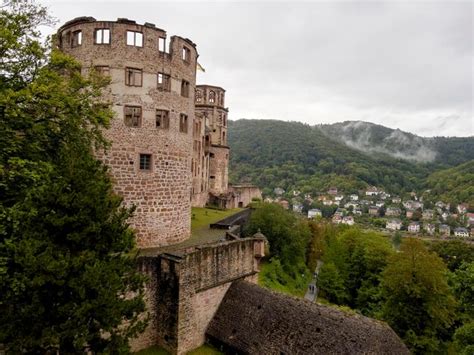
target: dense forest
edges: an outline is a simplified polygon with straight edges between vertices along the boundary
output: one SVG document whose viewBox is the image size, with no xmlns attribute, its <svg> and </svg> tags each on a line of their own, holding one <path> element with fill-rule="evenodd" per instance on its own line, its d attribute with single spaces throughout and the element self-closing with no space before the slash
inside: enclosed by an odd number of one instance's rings
<svg viewBox="0 0 474 355">
<path fill-rule="evenodd" d="M 439 170 L 463 163 L 474 157 L 474 138 L 422 138 L 402 132 L 404 136 L 411 138 L 404 141 L 406 145 L 403 150 L 400 144 L 396 147 L 392 145 L 385 148 L 400 153 L 398 157 L 384 153 L 382 149 L 367 151 L 355 148 L 347 143 L 342 133 L 338 137 L 335 131 L 323 126 L 312 126 L 302 123 L 271 120 L 249 120 L 229 121 L 229 143 L 231 147 L 230 178 L 231 182 L 252 182 L 264 189 L 264 193 L 270 194 L 274 188 L 280 187 L 288 191 L 294 189 L 307 193 L 314 193 L 325 190 L 331 186 L 336 186 L 348 193 L 373 185 L 385 188 L 389 192 L 400 194 L 414 190 L 421 190 L 433 185 L 437 175 L 430 175 Z M 380 147 L 384 137 L 395 136 L 392 132 L 400 132 L 382 126 L 370 125 L 375 133 L 368 138 L 367 143 Z M 433 157 L 433 161 L 422 163 L 402 156 L 400 152 L 407 155 L 416 154 L 412 151 L 423 152 Z M 355 135 L 358 130 L 353 130 L 351 134 Z"/>
</svg>

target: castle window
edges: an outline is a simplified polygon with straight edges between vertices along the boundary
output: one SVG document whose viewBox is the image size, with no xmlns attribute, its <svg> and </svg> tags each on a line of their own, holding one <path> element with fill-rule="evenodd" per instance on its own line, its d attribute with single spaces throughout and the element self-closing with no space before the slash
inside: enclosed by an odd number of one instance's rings
<svg viewBox="0 0 474 355">
<path fill-rule="evenodd" d="M 78 31 L 76 31 L 72 32 L 71 43 L 71 47 L 76 47 L 81 45 L 82 43 L 82 31 L 80 30 Z"/>
<path fill-rule="evenodd" d="M 158 47 L 159 51 L 164 53 L 165 51 L 166 53 L 166 38 L 162 37 L 159 37 L 158 42 Z"/>
<path fill-rule="evenodd" d="M 156 127 L 159 128 L 164 129 L 168 129 L 169 127 L 169 112 L 170 111 L 157 109 L 156 112 Z"/>
<path fill-rule="evenodd" d="M 224 113 L 223 118 L 223 125 L 225 128 L 226 124 L 226 116 Z"/>
<path fill-rule="evenodd" d="M 182 80 L 181 87 L 181 96 L 185 97 L 189 97 L 189 91 L 190 83 L 188 81 Z"/>
<path fill-rule="evenodd" d="M 127 35 L 126 40 L 127 45 L 139 47 L 143 47 L 143 33 L 135 31 L 127 31 Z"/>
<path fill-rule="evenodd" d="M 210 158 L 214 158 L 215 154 L 214 153 L 210 153 Z"/>
<path fill-rule="evenodd" d="M 140 170 L 151 170 L 152 157 L 151 154 L 140 154 L 140 165 L 139 163 Z"/>
<path fill-rule="evenodd" d="M 188 116 L 185 114 L 180 114 L 180 124 L 179 126 L 180 132 L 185 133 L 189 132 L 188 131 Z"/>
<path fill-rule="evenodd" d="M 125 125 L 129 127 L 140 127 L 141 125 L 142 112 L 142 108 L 139 106 L 125 106 L 124 109 Z"/>
<path fill-rule="evenodd" d="M 126 68 L 125 71 L 126 71 L 125 76 L 126 74 L 125 80 L 125 84 L 128 86 L 142 86 L 142 70 L 140 69 L 130 68 Z"/>
<path fill-rule="evenodd" d="M 224 131 L 222 134 L 222 144 L 225 144 L 226 142 L 226 138 L 225 140 L 226 136 Z"/>
<path fill-rule="evenodd" d="M 202 100 L 202 91 L 200 90 L 196 90 L 195 93 L 195 98 L 196 102 L 201 102 Z"/>
<path fill-rule="evenodd" d="M 183 61 L 188 62 L 190 62 L 191 53 L 190 49 L 185 46 L 183 46 L 182 53 L 182 57 Z"/>
<path fill-rule="evenodd" d="M 94 39 L 95 37 L 95 44 L 110 44 L 110 29 L 102 28 L 104 29 L 96 29 Z"/>
<path fill-rule="evenodd" d="M 215 95 L 216 95 L 214 91 L 211 90 L 209 93 L 209 101 L 210 103 L 214 103 L 215 101 Z"/>
<path fill-rule="evenodd" d="M 103 76 L 110 76 L 110 67 L 108 66 L 95 66 L 94 69 L 97 73 L 98 75 Z"/>
<path fill-rule="evenodd" d="M 157 78 L 157 88 L 161 91 L 170 91 L 170 85 L 171 81 L 170 79 L 170 75 L 169 75 L 162 73 L 158 73 Z"/>
</svg>

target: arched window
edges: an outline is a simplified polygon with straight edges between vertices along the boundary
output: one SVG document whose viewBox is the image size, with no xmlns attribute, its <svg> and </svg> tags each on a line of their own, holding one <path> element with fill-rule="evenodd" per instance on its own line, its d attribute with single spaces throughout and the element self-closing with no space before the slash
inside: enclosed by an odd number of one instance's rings
<svg viewBox="0 0 474 355">
<path fill-rule="evenodd" d="M 196 90 L 195 94 L 195 98 L 196 102 L 202 102 L 202 91 L 200 90 Z"/>
<path fill-rule="evenodd" d="M 216 95 L 214 91 L 211 90 L 209 93 L 209 103 L 214 103 L 215 101 L 215 95 Z"/>
</svg>

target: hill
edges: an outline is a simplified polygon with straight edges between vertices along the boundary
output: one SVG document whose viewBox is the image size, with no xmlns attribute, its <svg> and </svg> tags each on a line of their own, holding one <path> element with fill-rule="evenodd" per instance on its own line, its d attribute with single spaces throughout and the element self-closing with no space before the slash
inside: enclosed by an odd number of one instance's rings
<svg viewBox="0 0 474 355">
<path fill-rule="evenodd" d="M 231 146 L 230 179 L 234 182 L 248 181 L 267 188 L 267 194 L 272 188 L 297 189 L 303 192 L 315 192 L 324 190 L 334 185 L 349 192 L 364 188 L 370 185 L 383 186 L 387 191 L 398 192 L 421 188 L 422 179 L 430 173 L 430 168 L 425 164 L 420 164 L 383 154 L 368 154 L 348 146 L 339 140 L 331 138 L 319 128 L 296 122 L 288 122 L 273 120 L 251 120 L 243 119 L 229 122 L 229 145 Z"/>
<path fill-rule="evenodd" d="M 426 179 L 426 187 L 431 190 L 430 194 L 435 199 L 441 200 L 452 203 L 467 202 L 471 207 L 474 207 L 474 160 L 460 165 L 456 167 L 442 170 L 433 173 Z"/>
<path fill-rule="evenodd" d="M 328 125 L 321 125 L 317 126 L 326 136 L 339 141 L 352 148 L 368 153 L 380 153 L 388 155 L 392 157 L 417 162 L 433 162 L 441 165 L 450 166 L 454 166 L 470 160 L 474 158 L 474 137 L 432 137 L 428 138 L 422 137 L 396 129 L 391 129 L 384 126 L 362 121 L 347 121 Z"/>
</svg>

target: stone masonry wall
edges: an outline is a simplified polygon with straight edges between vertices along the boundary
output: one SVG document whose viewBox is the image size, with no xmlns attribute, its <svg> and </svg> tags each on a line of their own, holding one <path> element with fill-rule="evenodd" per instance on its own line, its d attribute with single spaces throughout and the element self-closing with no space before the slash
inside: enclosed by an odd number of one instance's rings
<svg viewBox="0 0 474 355">
<path fill-rule="evenodd" d="M 210 182 L 209 183 L 209 191 L 217 195 L 226 193 L 228 190 L 228 173 L 229 151 L 230 151 L 228 147 L 221 146 L 217 145 L 211 145 L 211 155 L 209 167 Z"/>
<path fill-rule="evenodd" d="M 111 78 L 111 83 L 104 97 L 104 101 L 111 104 L 116 116 L 104 134 L 112 143 L 111 147 L 106 153 L 98 152 L 98 156 L 109 166 L 114 180 L 114 188 L 123 198 L 126 205 L 136 205 L 137 209 L 131 223 L 137 233 L 138 247 L 143 248 L 172 244 L 188 238 L 190 234 L 190 215 L 192 136 L 192 125 L 194 118 L 194 100 L 197 52 L 194 44 L 190 41 L 177 36 L 171 38 L 169 50 L 163 51 L 158 50 L 159 37 L 167 40 L 166 32 L 151 24 L 139 25 L 133 21 L 121 20 L 116 22 L 98 21 L 92 18 L 79 18 L 65 24 L 58 32 L 58 45 L 65 52 L 73 56 L 82 64 L 84 73 L 88 72 L 91 68 L 99 66 L 106 69 Z M 124 124 L 125 105 L 140 107 L 142 114 L 138 128 Z M 126 86 L 126 68 L 133 68 L 142 71 L 142 82 L 140 86 Z M 143 47 L 126 45 L 126 31 L 134 31 L 143 35 Z M 95 44 L 94 36 L 97 29 L 110 29 L 110 44 Z M 169 127 L 156 125 L 156 110 L 167 110 L 169 114 Z M 151 165 L 149 169 L 140 169 L 140 154 L 151 155 Z M 158 73 L 169 75 L 169 85 L 165 91 L 158 84 Z M 81 31 L 82 41 L 80 45 L 72 46 L 71 37 L 77 31 Z M 182 95 L 181 89 L 183 80 L 189 83 L 188 95 Z M 180 114 L 187 115 L 187 125 L 180 125 Z M 188 51 L 188 60 L 183 60 L 184 50 Z"/>
<path fill-rule="evenodd" d="M 206 85 L 198 85 L 196 88 L 195 102 L 196 116 L 202 117 L 205 122 L 208 129 L 208 133 L 206 133 L 206 140 L 210 145 L 208 168 L 209 182 L 208 191 L 216 195 L 224 194 L 228 192 L 228 176 L 229 154 L 229 148 L 227 145 L 227 128 L 228 110 L 225 106 L 225 90 L 221 87 Z"/>
<path fill-rule="evenodd" d="M 147 286 L 147 307 L 151 314 L 152 321 L 146 331 L 132 342 L 134 352 L 155 344 L 162 346 L 173 354 L 183 354 L 203 344 L 207 328 L 232 282 L 239 279 L 244 279 L 250 282 L 256 282 L 260 254 L 256 255 L 256 250 L 261 250 L 257 246 L 265 242 L 261 239 L 255 238 L 248 238 L 216 243 L 173 254 L 164 254 L 153 257 L 144 257 L 141 264 L 154 265 L 155 276 L 151 277 L 152 283 Z"/>
<path fill-rule="evenodd" d="M 234 193 L 234 197 L 233 201 L 234 205 L 230 207 L 232 208 L 243 207 L 247 207 L 251 202 L 253 198 L 257 198 L 261 200 L 262 198 L 262 194 L 261 190 L 257 187 L 252 185 L 232 185 L 229 190 Z"/>
</svg>

